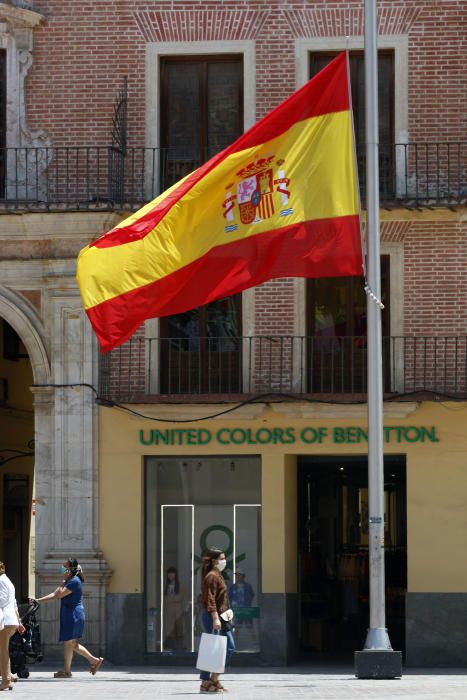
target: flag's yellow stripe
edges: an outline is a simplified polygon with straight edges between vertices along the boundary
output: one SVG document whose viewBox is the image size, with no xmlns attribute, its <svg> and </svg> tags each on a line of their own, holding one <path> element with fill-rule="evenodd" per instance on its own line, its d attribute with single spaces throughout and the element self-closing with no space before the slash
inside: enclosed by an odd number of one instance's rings
<svg viewBox="0 0 467 700">
<path fill-rule="evenodd" d="M 214 247 L 278 228 L 310 220 L 325 219 L 358 214 L 357 185 L 353 154 L 353 143 L 350 111 L 344 111 L 311 118 L 295 124 L 284 134 L 262 145 L 230 155 L 210 172 L 179 200 L 151 232 L 142 239 L 107 248 L 91 247 L 81 251 L 78 279 L 86 309 L 164 277 L 196 260 Z M 288 206 L 293 208 L 293 214 L 285 218 L 281 217 L 277 205 L 275 215 L 259 223 L 247 226 L 240 224 L 237 231 L 226 233 L 223 228 L 228 223 L 223 216 L 222 202 L 225 198 L 227 184 L 233 183 L 232 192 L 236 194 L 237 172 L 255 158 L 274 154 L 275 159 L 284 158 L 283 170 L 290 181 L 289 189 L 291 194 Z M 135 221 L 146 210 L 155 206 L 154 201 L 135 215 Z M 235 221 L 239 222 L 237 206 Z M 168 194 L 163 193 L 156 202 Z M 274 166 L 274 178 L 278 167 Z M 276 203 L 279 195 L 274 193 Z"/>
<path fill-rule="evenodd" d="M 154 199 L 131 215 L 127 217 L 117 224 L 112 230 L 120 228 L 128 228 L 131 224 L 136 222 L 162 202 L 186 180 L 191 175 L 189 174 L 179 180 L 173 185 L 164 191 Z"/>
</svg>

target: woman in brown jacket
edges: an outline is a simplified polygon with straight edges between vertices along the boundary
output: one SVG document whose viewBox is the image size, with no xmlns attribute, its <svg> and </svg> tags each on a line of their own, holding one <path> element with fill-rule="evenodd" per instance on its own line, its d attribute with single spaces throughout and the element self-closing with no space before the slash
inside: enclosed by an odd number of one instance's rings
<svg viewBox="0 0 467 700">
<path fill-rule="evenodd" d="M 229 609 L 228 590 L 222 573 L 226 565 L 225 553 L 216 547 L 212 547 L 204 552 L 202 557 L 201 576 L 202 580 L 201 587 L 201 594 L 204 610 L 202 616 L 203 625 L 207 633 L 215 631 L 219 632 L 227 637 L 227 661 L 235 650 L 235 645 L 231 629 L 226 629 L 225 623 L 222 624 L 220 615 Z M 201 683 L 200 692 L 222 692 L 226 690 L 219 681 L 218 674 L 202 671 L 200 675 Z"/>
</svg>

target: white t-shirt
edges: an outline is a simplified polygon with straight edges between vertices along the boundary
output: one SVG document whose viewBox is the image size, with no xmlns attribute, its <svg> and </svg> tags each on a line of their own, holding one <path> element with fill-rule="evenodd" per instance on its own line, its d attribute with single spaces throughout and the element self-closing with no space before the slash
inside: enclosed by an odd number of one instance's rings
<svg viewBox="0 0 467 700">
<path fill-rule="evenodd" d="M 13 584 L 5 573 L 0 576 L 0 607 L 3 611 L 4 621 L 4 626 L 12 625 L 16 627 L 18 624 L 18 611 L 15 596 L 15 589 Z"/>
</svg>

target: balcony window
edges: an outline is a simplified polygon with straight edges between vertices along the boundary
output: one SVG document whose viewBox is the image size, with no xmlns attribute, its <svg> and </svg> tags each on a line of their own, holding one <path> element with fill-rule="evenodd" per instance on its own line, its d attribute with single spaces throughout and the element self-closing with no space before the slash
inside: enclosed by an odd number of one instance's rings
<svg viewBox="0 0 467 700">
<path fill-rule="evenodd" d="M 200 57 L 174 57 L 161 59 L 161 104 L 162 188 L 170 186 L 235 140 L 243 132 L 243 59 L 241 55 Z M 241 336 L 241 295 L 209 304 L 162 320 L 160 327 L 161 393 L 226 392 L 240 392 L 241 356 L 238 336 Z"/>
<path fill-rule="evenodd" d="M 243 131 L 243 56 L 231 55 L 226 56 L 192 57 L 174 57 L 161 59 L 161 137 L 160 142 L 163 150 L 161 173 L 163 190 L 194 169 L 235 140 Z"/>
<path fill-rule="evenodd" d="M 366 298 L 361 277 L 343 277 L 313 279 L 307 280 L 308 365 L 310 369 L 309 384 L 309 392 L 332 392 L 340 391 L 358 393 L 366 390 L 366 337 L 367 329 Z M 385 306 L 382 315 L 382 332 L 384 338 L 390 336 L 390 298 L 389 275 L 389 256 L 381 256 L 381 284 L 382 300 Z M 385 365 L 388 384 L 390 377 L 390 361 L 388 357 Z M 385 344 L 385 348 L 389 351 L 389 345 Z"/>
<path fill-rule="evenodd" d="M 380 156 L 379 162 L 381 195 L 390 199 L 395 197 L 395 182 L 394 125 L 395 103 L 394 70 L 394 50 L 379 50 L 378 55 L 378 101 Z M 358 164 L 361 189 L 365 192 L 365 96 L 364 51 L 350 51 L 350 78 Z M 328 64 L 338 54 L 334 52 L 310 53 L 309 76 L 313 76 Z"/>
<path fill-rule="evenodd" d="M 161 393 L 229 393 L 241 391 L 241 295 L 235 295 L 186 312 L 162 319 L 160 323 Z"/>
</svg>

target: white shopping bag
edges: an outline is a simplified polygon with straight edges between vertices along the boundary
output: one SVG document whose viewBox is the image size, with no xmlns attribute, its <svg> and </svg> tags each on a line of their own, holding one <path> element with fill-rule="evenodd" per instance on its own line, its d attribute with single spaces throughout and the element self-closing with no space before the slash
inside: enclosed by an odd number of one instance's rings
<svg viewBox="0 0 467 700">
<path fill-rule="evenodd" d="M 225 665 L 227 646 L 227 637 L 223 635 L 203 633 L 201 637 L 196 666 L 197 669 L 216 673 L 224 673 Z"/>
<path fill-rule="evenodd" d="M 0 631 L 4 629 L 4 615 L 3 610 L 4 609 L 0 608 Z"/>
</svg>

